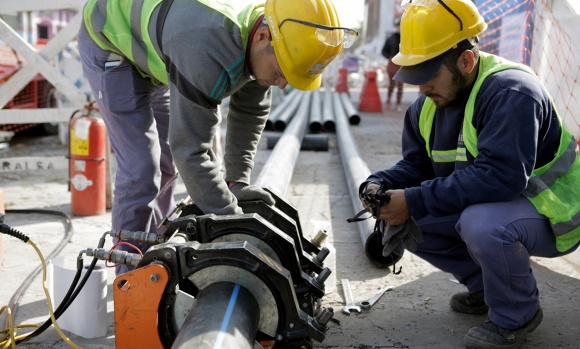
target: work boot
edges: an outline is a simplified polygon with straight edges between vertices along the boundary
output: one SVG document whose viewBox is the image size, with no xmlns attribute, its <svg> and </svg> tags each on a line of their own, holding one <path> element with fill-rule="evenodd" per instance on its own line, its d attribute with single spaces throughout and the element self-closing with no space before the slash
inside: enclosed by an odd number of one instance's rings
<svg viewBox="0 0 580 349">
<path fill-rule="evenodd" d="M 464 337 L 464 344 L 467 349 L 516 349 L 522 346 L 526 338 L 526 336 L 537 328 L 543 319 L 543 313 L 540 307 L 533 318 L 523 326 L 517 329 L 513 330 L 504 329 L 496 325 L 489 320 L 477 326 L 471 328 Z"/>
<path fill-rule="evenodd" d="M 450 303 L 452 309 L 456 312 L 468 314 L 474 314 L 476 315 L 487 314 L 488 310 L 488 306 L 485 304 L 484 295 L 484 291 L 474 293 L 464 292 L 457 293 L 452 296 Z"/>
</svg>

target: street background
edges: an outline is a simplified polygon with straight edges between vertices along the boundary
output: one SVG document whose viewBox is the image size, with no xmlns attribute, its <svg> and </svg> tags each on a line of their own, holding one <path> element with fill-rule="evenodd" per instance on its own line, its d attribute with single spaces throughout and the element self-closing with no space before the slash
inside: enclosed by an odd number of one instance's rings
<svg viewBox="0 0 580 349">
<path fill-rule="evenodd" d="M 323 343 L 315 343 L 316 348 L 347 349 L 393 348 L 432 349 L 461 348 L 463 335 L 471 327 L 485 320 L 486 317 L 453 313 L 448 305 L 451 295 L 465 290 L 450 275 L 440 271 L 409 253 L 405 253 L 400 263 L 402 271 L 398 276 L 378 268 L 366 258 L 357 226 L 346 222 L 354 213 L 335 135 L 329 132 L 329 151 L 301 151 L 285 199 L 297 208 L 303 231 L 307 235 L 322 227 L 329 232 L 328 243 L 335 252 L 324 262 L 334 273 L 325 286 L 333 291 L 323 298 L 324 305 L 333 307 L 335 315 Z M 17 212 L 28 209 L 43 209 L 70 213 L 70 193 L 68 189 L 66 168 L 57 170 L 0 172 L 0 179 L 7 214 L 5 222 L 30 237 L 46 257 L 57 247 L 64 234 L 63 220 L 54 215 Z M 580 348 L 580 304 L 577 299 L 580 288 L 580 258 L 577 252 L 570 256 L 554 259 L 532 258 L 532 267 L 537 280 L 545 319 L 523 348 Z M 361 123 L 350 128 L 361 155 L 371 171 L 389 167 L 400 158 L 401 131 L 404 113 L 387 109 L 383 102 L 383 111 L 379 113 L 360 113 Z M 0 307 L 6 305 L 40 262 L 32 247 L 8 236 L 3 236 L 3 248 L 0 259 Z M 74 235 L 58 255 L 74 259 L 83 249 L 96 247 L 101 234 L 110 229 L 110 213 L 99 216 L 72 217 Z M 56 136 L 14 139 L 8 149 L 0 152 L 0 158 L 26 156 L 66 157 L 67 147 L 61 144 Z M 41 286 L 42 280 L 40 275 L 33 279 L 18 303 L 15 324 L 43 323 L 48 317 L 47 304 Z M 114 348 L 113 295 L 114 270 L 108 269 L 107 336 L 94 339 L 86 339 L 65 331 L 71 340 L 83 348 Z M 345 316 L 341 311 L 344 301 L 340 279 L 349 279 L 355 301 L 367 300 L 381 286 L 394 286 L 371 309 Z M 22 348 L 69 348 L 51 327 L 36 338 L 17 347 Z M 267 138 L 280 133 L 267 130 L 262 137 L 252 178 L 256 179 L 271 152 L 266 145 Z M 406 87 L 404 98 L 405 108 L 417 95 L 417 90 Z M 351 90 L 353 105 L 358 105 L 360 90 Z M 185 198 L 185 188 L 180 184 L 176 199 Z M 386 92 L 382 87 L 379 91 L 384 103 Z M 0 318 L 3 327 L 5 318 L 2 314 Z M 27 333 L 28 328 L 17 333 Z M 108 241 L 105 247 L 113 245 Z"/>
</svg>

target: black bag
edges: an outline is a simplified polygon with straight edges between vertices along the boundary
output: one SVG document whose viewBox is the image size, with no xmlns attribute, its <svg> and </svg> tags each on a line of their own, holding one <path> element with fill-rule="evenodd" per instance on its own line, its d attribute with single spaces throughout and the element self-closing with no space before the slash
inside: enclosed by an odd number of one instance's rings
<svg viewBox="0 0 580 349">
<path fill-rule="evenodd" d="M 400 35 L 401 34 L 397 32 L 390 35 L 386 40 L 381 51 L 381 54 L 386 58 L 390 60 L 393 57 L 399 52 Z"/>
</svg>

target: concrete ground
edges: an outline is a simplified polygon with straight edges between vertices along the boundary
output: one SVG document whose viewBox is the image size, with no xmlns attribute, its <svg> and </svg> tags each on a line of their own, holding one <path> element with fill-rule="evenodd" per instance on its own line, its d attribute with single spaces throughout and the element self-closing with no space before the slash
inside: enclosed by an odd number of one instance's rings
<svg viewBox="0 0 580 349">
<path fill-rule="evenodd" d="M 436 349 L 461 348 L 463 335 L 472 326 L 485 320 L 485 316 L 469 316 L 452 312 L 449 306 L 450 295 L 465 290 L 451 277 L 407 252 L 401 261 L 402 271 L 398 276 L 374 266 L 366 257 L 357 227 L 345 221 L 354 215 L 335 135 L 329 133 L 329 151 L 300 151 L 286 199 L 297 208 L 305 235 L 321 227 L 327 228 L 329 235 L 328 242 L 336 252 L 324 263 L 334 271 L 326 286 L 335 290 L 323 298 L 323 302 L 335 310 L 334 321 L 330 321 L 326 339 L 321 343 L 315 343 L 315 348 L 347 349 L 388 348 Z M 46 257 L 59 245 L 65 233 L 62 219 L 49 214 L 27 213 L 17 210 L 34 209 L 54 210 L 70 214 L 70 193 L 67 188 L 67 171 L 59 168 L 53 170 L 0 172 L 0 179 L 8 212 L 5 222 L 29 236 Z M 570 256 L 554 259 L 532 258 L 532 267 L 538 283 L 545 319 L 523 348 L 580 348 L 580 304 L 577 299 L 580 288 L 580 257 L 578 252 Z M 400 158 L 401 127 L 404 113 L 385 109 L 380 113 L 361 113 L 361 124 L 350 127 L 361 155 L 371 171 L 387 168 Z M 12 237 L 3 236 L 3 247 L 0 257 L 0 307 L 7 305 L 29 275 L 40 263 L 32 247 Z M 110 212 L 100 216 L 72 217 L 74 233 L 58 255 L 74 260 L 81 250 L 96 246 L 101 235 L 110 228 Z M 44 322 L 48 316 L 47 304 L 41 287 L 42 279 L 37 275 L 18 301 L 15 324 L 32 324 Z M 0 154 L 2 158 L 25 156 L 66 156 L 66 147 L 59 144 L 56 137 L 44 137 L 16 142 Z M 86 339 L 65 330 L 71 341 L 83 348 L 115 348 L 115 332 L 113 318 L 113 270 L 107 270 L 107 335 L 99 338 Z M 368 299 L 380 286 L 389 285 L 395 288 L 386 293 L 371 310 L 346 315 L 341 312 L 344 301 L 340 279 L 349 279 L 356 302 Z M 69 348 L 52 327 L 29 342 L 21 344 L 18 348 Z M 263 137 L 257 156 L 254 180 L 271 152 L 266 146 L 266 137 L 276 133 L 269 131 Z M 416 96 L 417 90 L 406 89 L 404 100 L 407 106 Z M 352 100 L 357 106 L 359 97 L 357 91 L 352 91 Z M 186 191 L 180 185 L 177 199 L 184 197 Z M 79 321 L 93 314 L 79 314 Z M 5 314 L 1 314 L 0 319 L 3 328 Z M 381 89 L 380 94 L 384 101 L 385 91 Z M 28 328 L 17 333 L 27 333 Z"/>
</svg>

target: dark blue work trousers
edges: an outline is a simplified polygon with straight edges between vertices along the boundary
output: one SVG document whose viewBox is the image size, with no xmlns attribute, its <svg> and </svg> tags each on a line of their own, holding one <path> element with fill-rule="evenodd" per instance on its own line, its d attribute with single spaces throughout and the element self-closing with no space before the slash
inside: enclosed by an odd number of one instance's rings
<svg viewBox="0 0 580 349">
<path fill-rule="evenodd" d="M 513 201 L 477 204 L 469 207 L 460 214 L 436 218 L 431 216 L 418 220 L 417 224 L 424 234 L 424 242 L 420 243 L 416 254 L 436 267 L 451 274 L 471 292 L 485 291 L 485 301 L 489 308 L 488 316 L 491 321 L 502 328 L 513 329 L 521 327 L 531 319 L 539 308 L 539 296 L 536 281 L 530 265 L 530 256 L 547 257 L 558 257 L 574 251 L 578 245 L 563 253 L 556 249 L 555 239 L 548 220 L 537 212 L 529 200 L 521 197 Z"/>
<path fill-rule="evenodd" d="M 169 94 L 168 87 L 160 83 L 154 83 L 148 78 L 143 77 L 133 64 L 125 58 L 111 62 L 111 52 L 103 50 L 81 32 L 78 36 L 78 42 L 83 71 L 90 85 L 95 99 L 106 125 L 107 133 L 114 151 L 117 164 L 117 170 L 114 182 L 112 209 L 112 228 L 157 233 L 157 226 L 161 221 L 175 206 L 174 195 L 177 173 L 170 151 L 168 141 L 169 113 Z M 121 266 L 116 269 L 118 275 L 133 268 Z M 137 252 L 129 246 L 121 245 L 118 249 L 133 252 Z M 142 244 L 138 246 L 143 252 L 149 247 Z"/>
</svg>

